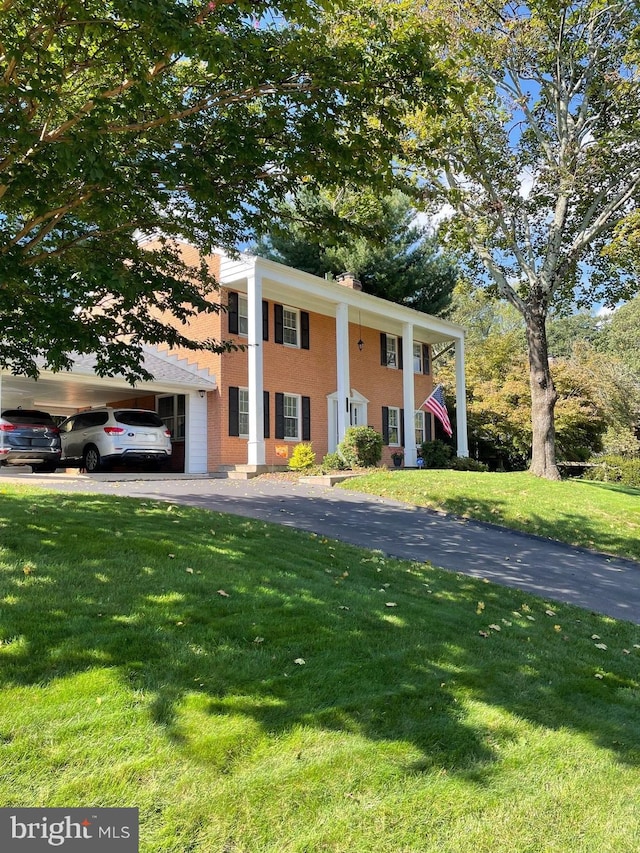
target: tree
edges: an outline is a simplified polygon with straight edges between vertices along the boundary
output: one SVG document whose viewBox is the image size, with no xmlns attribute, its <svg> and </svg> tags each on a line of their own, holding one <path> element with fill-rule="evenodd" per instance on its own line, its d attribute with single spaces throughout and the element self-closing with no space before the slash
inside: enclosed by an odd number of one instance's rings
<svg viewBox="0 0 640 853">
<path fill-rule="evenodd" d="M 162 342 L 194 348 L 187 325 L 194 312 L 215 310 L 209 295 L 217 283 L 206 265 L 191 267 L 172 245 L 172 238 L 185 237 L 205 253 L 216 247 L 231 249 L 250 234 L 275 198 L 283 198 L 299 178 L 387 182 L 401 121 L 408 105 L 423 96 L 437 108 L 449 80 L 423 41 L 430 38 L 401 5 L 359 0 L 320 4 L 296 0 L 278 2 L 163 0 L 149 4 L 120 0 L 55 0 L 46 2 L 0 1 L 0 53 L 3 59 L 0 92 L 0 367 L 36 376 L 40 365 L 59 370 L 70 366 L 73 353 L 97 353 L 100 374 L 122 372 L 132 380 L 146 375 L 140 366 L 142 344 Z M 154 253 L 140 246 L 138 236 L 158 231 L 167 238 Z M 210 348 L 225 349 L 224 342 L 208 341 Z"/>
<path fill-rule="evenodd" d="M 454 260 L 444 252 L 433 230 L 417 222 L 415 207 L 407 196 L 398 191 L 382 196 L 370 188 L 311 191 L 304 188 L 275 210 L 267 232 L 255 247 L 257 253 L 290 266 L 322 276 L 334 277 L 346 271 L 352 272 L 362 283 L 364 291 L 430 314 L 441 315 L 447 311 L 458 274 Z"/>
<path fill-rule="evenodd" d="M 557 394 L 549 366 L 546 321 L 549 310 L 575 301 L 586 306 L 599 297 L 609 305 L 630 295 L 638 286 L 602 252 L 615 227 L 634 209 L 640 181 L 640 96 L 633 47 L 640 18 L 638 4 L 619 0 L 604 4 L 598 0 L 538 0 L 492 5 L 472 0 L 451 4 L 433 0 L 424 13 L 449 28 L 450 58 L 455 61 L 468 87 L 466 98 L 452 100 L 445 120 L 426 111 L 415 116 L 407 146 L 408 158 L 419 174 L 418 190 L 430 206 L 449 205 L 448 238 L 466 251 L 469 264 L 494 296 L 505 299 L 523 315 L 526 329 L 531 401 L 532 443 L 531 471 L 538 476 L 556 478 L 554 413 Z"/>
<path fill-rule="evenodd" d="M 603 321 L 598 347 L 601 351 L 614 355 L 618 358 L 635 374 L 636 381 L 640 386 L 640 295 L 617 309 Z"/>
</svg>

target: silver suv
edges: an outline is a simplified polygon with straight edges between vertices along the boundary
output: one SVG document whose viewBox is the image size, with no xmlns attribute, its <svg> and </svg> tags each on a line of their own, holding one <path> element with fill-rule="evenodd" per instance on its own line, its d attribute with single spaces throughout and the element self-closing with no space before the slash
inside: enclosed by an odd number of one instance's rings
<svg viewBox="0 0 640 853">
<path fill-rule="evenodd" d="M 62 448 L 61 464 L 69 466 L 78 465 L 93 474 L 111 463 L 140 462 L 166 463 L 171 457 L 170 431 L 154 411 L 138 409 L 100 407 L 81 412 L 66 419 L 59 426 Z"/>
<path fill-rule="evenodd" d="M 53 473 L 59 465 L 60 457 L 60 441 L 59 430 L 50 414 L 37 410 L 14 409 L 3 411 L 0 417 L 0 466 L 9 465 L 31 465 L 34 473 Z"/>
</svg>

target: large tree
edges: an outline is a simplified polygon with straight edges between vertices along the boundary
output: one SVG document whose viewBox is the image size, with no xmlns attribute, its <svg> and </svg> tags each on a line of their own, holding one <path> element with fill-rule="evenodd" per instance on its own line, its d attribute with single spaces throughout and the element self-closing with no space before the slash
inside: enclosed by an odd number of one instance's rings
<svg viewBox="0 0 640 853">
<path fill-rule="evenodd" d="M 492 5 L 478 0 L 431 0 L 424 14 L 445 24 L 449 31 L 449 57 L 456 63 L 468 88 L 466 98 L 452 100 L 447 119 L 434 118 L 430 111 L 417 115 L 408 144 L 409 156 L 419 174 L 418 189 L 429 203 L 452 212 L 448 234 L 465 249 L 479 279 L 495 296 L 509 301 L 523 316 L 526 328 L 531 396 L 532 442 L 531 471 L 539 476 L 558 478 L 555 459 L 554 408 L 558 397 L 549 367 L 546 322 L 549 309 L 574 301 L 586 305 L 599 298 L 610 304 L 630 295 L 637 286 L 636 280 L 619 274 L 602 251 L 617 224 L 635 208 L 640 182 L 640 92 L 635 54 L 640 13 L 638 3 L 627 0 L 533 0 Z"/>
<path fill-rule="evenodd" d="M 256 246 L 256 253 L 317 275 L 334 277 L 349 270 L 361 281 L 364 291 L 430 314 L 441 315 L 447 312 L 458 276 L 458 270 L 453 258 L 444 252 L 436 234 L 429 224 L 419 221 L 413 201 L 399 190 L 381 195 L 369 188 L 350 188 L 310 190 L 303 187 L 285 202 L 277 206 L 266 233 Z"/>
<path fill-rule="evenodd" d="M 123 372 L 132 380 L 144 374 L 139 365 L 142 344 L 164 341 L 189 347 L 188 321 L 193 312 L 214 309 L 207 295 L 216 283 L 205 266 L 189 270 L 170 239 L 183 236 L 207 253 L 213 247 L 231 248 L 251 233 L 274 198 L 283 198 L 298 178 L 384 182 L 389 176 L 399 125 L 407 104 L 424 97 L 437 107 L 448 80 L 422 42 L 428 36 L 400 5 L 371 0 L 252 2 L 166 0 L 144 3 L 121 0 L 0 0 L 0 367 L 36 376 L 42 364 L 54 369 L 68 368 L 73 352 L 97 354 L 99 373 Z M 160 232 L 169 239 L 153 253 L 139 246 L 140 233 Z M 169 316 L 178 319 L 177 327 L 160 319 Z M 210 341 L 211 348 L 224 348 L 224 342 Z"/>
</svg>

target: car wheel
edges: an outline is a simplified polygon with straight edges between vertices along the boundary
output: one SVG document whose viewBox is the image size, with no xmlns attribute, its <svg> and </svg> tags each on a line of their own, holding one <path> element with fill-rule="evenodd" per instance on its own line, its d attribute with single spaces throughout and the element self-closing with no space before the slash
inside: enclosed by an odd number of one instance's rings
<svg viewBox="0 0 640 853">
<path fill-rule="evenodd" d="M 101 468 L 101 458 L 98 449 L 94 445 L 90 445 L 85 448 L 83 458 L 83 466 L 87 473 L 97 473 Z"/>
</svg>

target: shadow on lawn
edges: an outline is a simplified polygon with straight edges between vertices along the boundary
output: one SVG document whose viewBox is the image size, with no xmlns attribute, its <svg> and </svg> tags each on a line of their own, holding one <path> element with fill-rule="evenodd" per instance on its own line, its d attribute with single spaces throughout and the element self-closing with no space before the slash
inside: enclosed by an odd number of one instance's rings
<svg viewBox="0 0 640 853">
<path fill-rule="evenodd" d="M 40 684 L 97 667 L 115 667 L 129 687 L 153 695 L 153 719 L 200 760 L 230 762 L 245 735 L 216 743 L 216 718 L 232 714 L 252 719 L 262 730 L 282 734 L 301 724 L 327 730 L 354 732 L 373 740 L 412 742 L 423 756 L 411 769 L 441 768 L 463 772 L 479 762 L 493 762 L 500 745 L 517 736 L 508 715 L 485 730 L 469 720 L 458 698 L 464 695 L 545 727 L 579 730 L 629 763 L 639 762 L 637 654 L 624 655 L 621 648 L 633 645 L 635 628 L 558 606 L 552 618 L 544 613 L 548 606 L 515 592 L 416 564 L 412 567 L 303 533 L 178 507 L 85 496 L 39 496 L 36 503 L 4 495 L 2 507 L 13 510 L 11 527 L 2 519 L 6 569 L 2 573 L 0 636 L 6 646 L 0 657 L 1 684 Z M 196 693 L 210 722 L 206 747 L 193 741 L 180 722 L 180 707 Z M 594 646 L 593 633 L 600 635 L 611 650 L 605 654 Z M 76 558 L 69 562 L 69 535 L 79 544 Z"/>
</svg>

